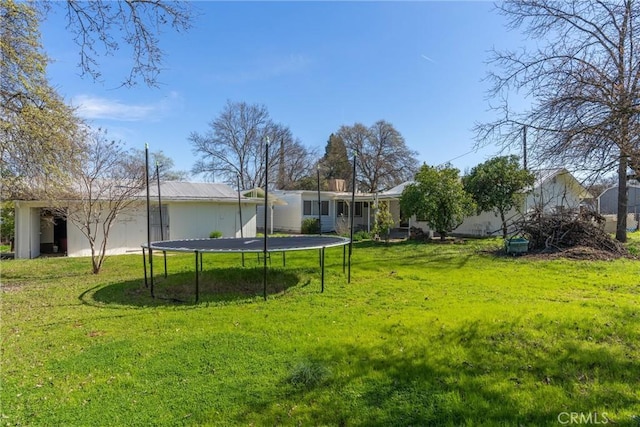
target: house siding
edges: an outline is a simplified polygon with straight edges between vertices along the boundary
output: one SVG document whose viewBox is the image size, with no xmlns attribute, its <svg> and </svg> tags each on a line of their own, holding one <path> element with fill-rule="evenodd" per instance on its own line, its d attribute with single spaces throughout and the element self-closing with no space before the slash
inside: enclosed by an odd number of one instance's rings
<svg viewBox="0 0 640 427">
<path fill-rule="evenodd" d="M 208 238 L 211 231 L 218 230 L 226 237 L 240 237 L 240 219 L 237 202 L 225 201 L 177 201 L 163 200 L 163 205 L 168 205 L 169 233 L 170 239 Z M 16 201 L 15 246 L 16 258 L 34 258 L 40 255 L 41 244 L 52 244 L 49 223 L 41 219 L 42 209 L 48 206 L 43 202 Z M 114 255 L 141 251 L 141 245 L 147 241 L 147 217 L 146 204 L 141 202 L 121 211 L 109 232 L 107 255 Z M 72 257 L 79 256 L 91 256 L 88 238 L 69 220 L 66 225 L 67 255 Z M 242 228 L 244 237 L 255 237 L 256 229 L 255 202 L 242 203 Z M 96 244 L 97 248 L 102 242 L 103 236 L 98 234 Z"/>
<path fill-rule="evenodd" d="M 617 214 L 618 189 L 617 185 L 604 191 L 598 198 L 599 213 L 606 215 L 613 215 Z M 630 185 L 627 189 L 628 202 L 627 205 L 627 213 L 630 214 L 640 213 L 640 186 Z"/>
<path fill-rule="evenodd" d="M 212 231 L 221 231 L 224 237 L 240 237 L 240 223 L 237 205 L 227 204 L 217 204 L 198 202 L 190 203 L 168 203 L 171 222 L 170 227 L 171 239 L 178 239 L 208 238 Z M 242 208 L 243 218 L 243 236 L 248 237 L 255 237 L 255 231 L 252 232 L 251 223 L 255 224 L 255 212 L 246 205 Z"/>
</svg>

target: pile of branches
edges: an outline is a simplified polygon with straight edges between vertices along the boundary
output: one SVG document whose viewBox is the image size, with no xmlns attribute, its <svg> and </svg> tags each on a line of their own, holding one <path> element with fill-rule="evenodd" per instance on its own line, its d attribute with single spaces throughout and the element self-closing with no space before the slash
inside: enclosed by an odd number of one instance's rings
<svg viewBox="0 0 640 427">
<path fill-rule="evenodd" d="M 566 210 L 554 213 L 544 212 L 540 209 L 532 212 L 516 223 L 516 234 L 524 236 L 529 240 L 529 250 L 533 252 L 556 252 L 574 248 L 588 248 L 598 251 L 604 251 L 617 256 L 629 256 L 628 252 L 622 243 L 614 239 L 604 231 L 605 218 L 596 212 L 579 212 L 572 210 Z"/>
</svg>

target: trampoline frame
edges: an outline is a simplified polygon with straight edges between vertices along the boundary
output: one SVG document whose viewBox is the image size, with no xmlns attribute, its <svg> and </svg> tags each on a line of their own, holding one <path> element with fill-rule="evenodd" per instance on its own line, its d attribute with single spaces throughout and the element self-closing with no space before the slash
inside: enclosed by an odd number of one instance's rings
<svg viewBox="0 0 640 427">
<path fill-rule="evenodd" d="M 263 298 L 267 299 L 267 274 L 266 259 L 271 252 L 283 252 L 283 265 L 286 264 L 285 252 L 319 249 L 319 260 L 321 272 L 321 292 L 324 292 L 325 262 L 325 248 L 343 246 L 343 274 L 347 265 L 346 256 L 346 246 L 350 244 L 351 240 L 345 237 L 326 235 L 304 235 L 302 236 L 282 236 L 258 238 L 232 238 L 202 239 L 188 239 L 165 241 L 160 241 L 142 244 L 143 260 L 145 275 L 145 286 L 149 286 L 147 274 L 147 266 L 146 255 L 148 250 L 151 265 L 152 251 L 162 251 L 165 256 L 167 252 L 195 253 L 195 302 L 199 302 L 199 287 L 200 281 L 199 272 L 203 271 L 202 254 L 207 253 L 242 253 L 240 254 L 251 253 L 263 254 L 264 258 L 263 271 Z M 151 271 L 150 283 L 152 296 L 154 297 L 154 280 L 153 275 Z M 167 276 L 166 263 L 165 264 L 165 277 Z"/>
</svg>

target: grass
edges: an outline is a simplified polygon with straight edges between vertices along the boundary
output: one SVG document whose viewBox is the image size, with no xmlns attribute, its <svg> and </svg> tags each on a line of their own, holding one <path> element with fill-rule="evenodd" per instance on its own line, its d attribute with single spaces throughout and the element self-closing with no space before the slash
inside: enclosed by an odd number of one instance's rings
<svg viewBox="0 0 640 427">
<path fill-rule="evenodd" d="M 242 268 L 239 255 L 204 256 L 200 304 L 193 304 L 194 256 L 168 255 L 169 278 L 162 278 L 162 257 L 156 257 L 156 300 L 144 289 L 141 256 L 109 257 L 100 276 L 92 276 L 87 258 L 63 258 L 2 261 L 2 292 L 0 421 L 8 425 L 337 425 L 360 426 L 440 425 L 492 426 L 496 425 L 557 426 L 562 413 L 578 413 L 623 426 L 640 426 L 640 260 L 595 261 L 541 260 L 495 256 L 500 240 L 486 240 L 457 245 L 361 242 L 354 246 L 351 284 L 342 271 L 342 248 L 327 249 L 325 291 L 321 294 L 317 251 L 287 253 L 286 268 L 275 255 L 268 275 L 269 299 L 262 300 L 262 267 L 252 255 Z M 629 245 L 639 245 L 640 238 L 634 235 Z"/>
</svg>

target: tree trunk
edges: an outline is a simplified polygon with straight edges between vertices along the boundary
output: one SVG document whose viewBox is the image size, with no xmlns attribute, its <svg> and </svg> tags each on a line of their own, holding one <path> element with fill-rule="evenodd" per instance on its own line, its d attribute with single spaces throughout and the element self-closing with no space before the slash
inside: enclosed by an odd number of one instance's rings
<svg viewBox="0 0 640 427">
<path fill-rule="evenodd" d="M 504 239 L 507 239 L 508 230 L 507 229 L 507 224 L 506 224 L 504 211 L 500 210 L 500 214 L 502 226 L 503 236 Z"/>
<path fill-rule="evenodd" d="M 618 192 L 617 215 L 616 236 L 616 240 L 625 243 L 627 240 L 627 214 L 628 206 L 627 183 L 627 159 L 623 152 L 621 153 L 618 171 Z"/>
</svg>

